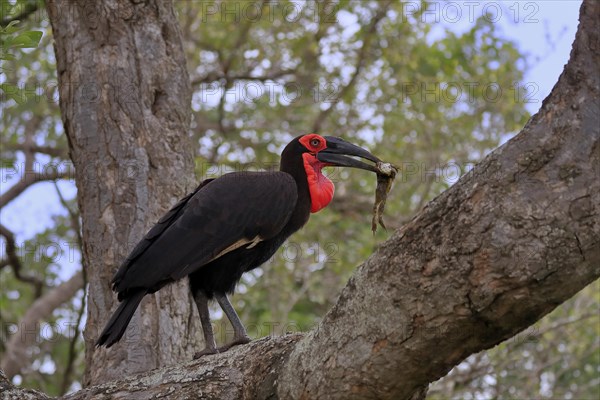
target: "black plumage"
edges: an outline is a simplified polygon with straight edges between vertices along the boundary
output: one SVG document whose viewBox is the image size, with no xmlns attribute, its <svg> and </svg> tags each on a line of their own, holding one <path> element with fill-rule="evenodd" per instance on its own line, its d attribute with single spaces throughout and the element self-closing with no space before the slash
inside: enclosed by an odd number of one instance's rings
<svg viewBox="0 0 600 400">
<path fill-rule="evenodd" d="M 146 294 L 153 293 L 170 283 L 189 275 L 190 288 L 198 308 L 207 347 L 196 356 L 224 350 L 235 344 L 245 343 L 249 341 L 244 328 L 225 294 L 232 293 L 243 273 L 259 266 L 270 258 L 289 236 L 298 230 L 308 221 L 311 210 L 316 212 L 330 201 L 333 194 L 333 184 L 320 173 L 323 166 L 350 166 L 374 171 L 372 166 L 342 155 L 354 155 L 378 162 L 377 158 L 365 150 L 340 139 L 312 134 L 298 137 L 288 144 L 282 153 L 280 172 L 239 172 L 227 174 L 217 179 L 207 179 L 163 216 L 138 244 L 119 268 L 112 281 L 113 288 L 121 302 L 98 339 L 97 344 L 109 347 L 121 339 L 139 303 Z M 220 349 L 216 349 L 208 312 L 208 300 L 215 297 L 234 327 L 234 342 Z"/>
</svg>

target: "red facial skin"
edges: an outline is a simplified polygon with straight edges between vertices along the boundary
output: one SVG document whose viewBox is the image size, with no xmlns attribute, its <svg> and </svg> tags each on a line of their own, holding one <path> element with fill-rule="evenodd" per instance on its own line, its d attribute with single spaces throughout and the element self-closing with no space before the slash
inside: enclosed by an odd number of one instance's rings
<svg viewBox="0 0 600 400">
<path fill-rule="evenodd" d="M 304 136 L 299 140 L 302 145 L 310 151 L 303 154 L 304 166 L 306 172 L 311 200 L 311 212 L 316 213 L 328 205 L 333 198 L 335 189 L 333 183 L 326 177 L 322 173 L 322 168 L 328 165 L 320 161 L 316 158 L 316 154 L 327 147 L 326 141 L 323 137 L 316 134 L 310 134 Z"/>
</svg>

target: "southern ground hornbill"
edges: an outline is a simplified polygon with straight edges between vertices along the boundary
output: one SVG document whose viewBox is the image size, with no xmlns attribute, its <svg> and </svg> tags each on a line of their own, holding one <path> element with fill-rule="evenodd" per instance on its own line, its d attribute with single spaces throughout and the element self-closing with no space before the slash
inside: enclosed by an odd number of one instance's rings
<svg viewBox="0 0 600 400">
<path fill-rule="evenodd" d="M 249 342 L 245 329 L 226 295 L 232 293 L 242 274 L 259 266 L 268 260 L 290 235 L 301 228 L 307 221 L 311 212 L 317 212 L 329 204 L 334 194 L 334 184 L 322 174 L 321 169 L 326 166 L 349 166 L 377 172 L 376 167 L 347 156 L 356 156 L 378 163 L 379 159 L 367 151 L 340 138 L 310 134 L 297 137 L 286 146 L 281 155 L 280 172 L 236 172 L 203 181 L 198 188 L 180 201 L 146 234 L 119 268 L 112 281 L 113 288 L 121 302 L 98 339 L 97 346 L 111 346 L 121 339 L 134 313 L 143 297 L 176 280 L 189 276 L 190 289 L 199 311 L 206 347 L 194 357 L 226 350 L 232 346 Z M 216 299 L 234 328 L 234 341 L 217 350 L 209 317 L 208 300 Z"/>
</svg>

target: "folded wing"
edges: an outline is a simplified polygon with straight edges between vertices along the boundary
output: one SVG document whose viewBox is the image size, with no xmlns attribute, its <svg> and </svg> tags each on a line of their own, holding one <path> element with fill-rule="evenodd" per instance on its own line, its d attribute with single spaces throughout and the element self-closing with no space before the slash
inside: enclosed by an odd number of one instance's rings
<svg viewBox="0 0 600 400">
<path fill-rule="evenodd" d="M 287 223 L 295 207 L 297 199 L 297 190 L 295 181 L 289 174 L 282 172 L 263 173 L 241 172 L 228 174 L 217 179 L 203 181 L 200 186 L 174 206 L 147 234 L 138 244 L 120 267 L 113 279 L 113 289 L 119 293 L 119 299 L 127 297 L 128 293 L 142 289 L 151 293 L 168 283 L 181 278 L 195 271 L 210 261 L 242 246 L 250 247 L 262 240 L 266 240 L 278 234 Z"/>
</svg>

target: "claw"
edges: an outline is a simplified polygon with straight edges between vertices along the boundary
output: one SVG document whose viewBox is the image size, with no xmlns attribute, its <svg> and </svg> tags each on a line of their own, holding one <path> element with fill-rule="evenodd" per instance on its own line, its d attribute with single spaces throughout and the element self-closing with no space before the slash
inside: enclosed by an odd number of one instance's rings
<svg viewBox="0 0 600 400">
<path fill-rule="evenodd" d="M 198 359 L 206 355 L 215 354 L 219 352 L 219 350 L 215 348 L 207 348 L 195 353 L 193 357 L 194 360 Z"/>
<path fill-rule="evenodd" d="M 244 336 L 237 339 L 235 339 L 231 342 L 218 348 L 218 352 L 220 353 L 224 352 L 228 350 L 232 347 L 239 345 L 247 344 L 247 343 L 251 342 L 251 340 L 248 336 Z"/>
</svg>

